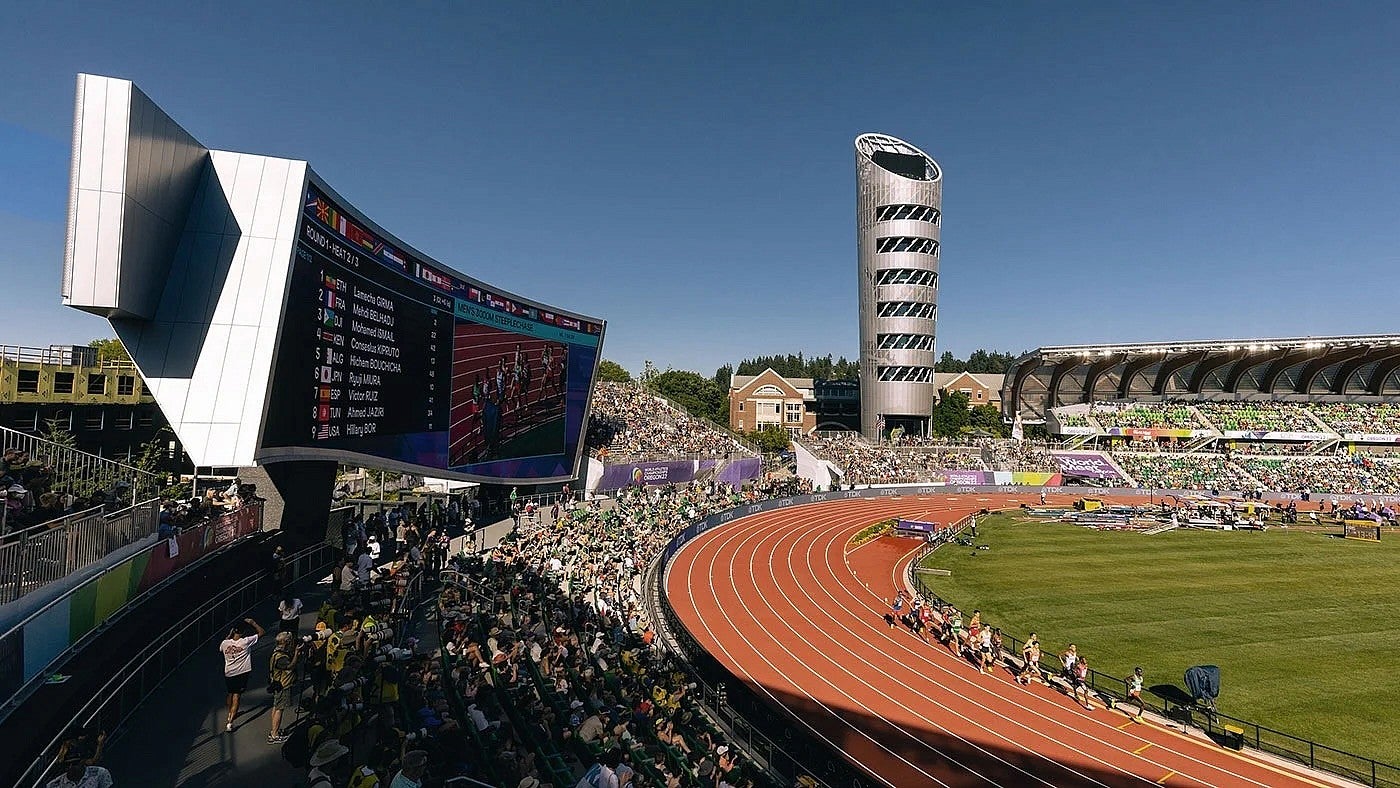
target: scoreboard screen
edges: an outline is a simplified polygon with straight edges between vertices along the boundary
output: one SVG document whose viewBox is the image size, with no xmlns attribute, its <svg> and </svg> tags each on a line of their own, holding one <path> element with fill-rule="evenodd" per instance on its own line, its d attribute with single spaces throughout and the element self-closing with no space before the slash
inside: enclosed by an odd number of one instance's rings
<svg viewBox="0 0 1400 788">
<path fill-rule="evenodd" d="M 465 277 L 409 251 L 361 219 L 313 181 L 305 192 L 258 459 L 267 462 L 296 459 L 335 459 L 428 474 L 492 482 L 560 480 L 576 476 L 589 396 L 600 355 L 604 323 L 513 296 Z"/>
</svg>

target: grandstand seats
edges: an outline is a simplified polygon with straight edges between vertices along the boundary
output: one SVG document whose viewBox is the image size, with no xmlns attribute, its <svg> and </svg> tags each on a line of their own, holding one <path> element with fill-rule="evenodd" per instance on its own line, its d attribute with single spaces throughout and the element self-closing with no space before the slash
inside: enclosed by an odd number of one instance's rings
<svg viewBox="0 0 1400 788">
<path fill-rule="evenodd" d="M 1054 460 L 1049 447 L 1029 441 L 1018 441 L 1010 440 L 989 442 L 992 470 L 1019 472 L 1058 472 L 1061 466 Z"/>
<path fill-rule="evenodd" d="M 1128 403 L 1096 402 L 1091 405 L 1090 414 L 1103 428 L 1153 428 L 1202 429 L 1206 427 L 1186 403 L 1163 402 L 1147 403 Z"/>
<path fill-rule="evenodd" d="M 1258 483 L 1224 457 L 1218 455 L 1196 454 L 1149 454 L 1114 452 L 1114 458 L 1138 483 L 1140 487 L 1191 490 L 1254 490 Z"/>
<path fill-rule="evenodd" d="M 1340 456 L 1328 457 L 1266 457 L 1248 456 L 1236 460 L 1242 468 L 1258 479 L 1265 489 L 1292 492 L 1310 491 L 1320 493 L 1347 494 L 1391 494 L 1400 492 L 1400 464 L 1393 460 L 1379 460 L 1361 457 Z"/>
<path fill-rule="evenodd" d="M 482 732 L 486 745 L 511 755 L 497 759 L 495 775 L 503 786 L 533 776 L 556 785 L 573 783 L 573 763 L 585 768 L 613 748 L 624 750 L 631 768 L 655 785 L 686 784 L 700 776 L 708 784 L 727 767 L 732 785 L 749 778 L 767 784 L 758 770 L 740 766 L 721 734 L 701 713 L 682 672 L 651 649 L 652 630 L 643 605 L 643 574 L 665 545 L 689 520 L 772 493 L 795 494 L 801 487 L 776 487 L 742 495 L 722 486 L 695 484 L 671 488 L 637 488 L 620 491 L 612 508 L 595 503 L 568 508 L 557 522 L 526 522 L 518 538 L 501 543 L 482 565 L 469 558 L 454 559 L 454 566 L 470 579 L 468 593 L 445 587 L 441 601 L 443 617 L 452 623 L 444 633 L 444 648 L 456 706 L 479 704 L 490 719 Z"/>
<path fill-rule="evenodd" d="M 978 446 L 929 446 L 905 447 L 870 443 L 856 432 L 835 432 L 831 433 L 813 433 L 800 439 L 818 458 L 831 462 L 843 472 L 843 482 L 847 484 L 871 484 L 916 483 L 931 480 L 938 470 L 987 470 Z"/>
<path fill-rule="evenodd" d="M 750 450 L 738 443 L 733 436 L 705 422 L 678 411 L 665 400 L 634 384 L 599 382 L 595 388 L 592 400 L 587 445 L 592 453 L 603 455 L 611 462 L 632 462 L 695 455 L 720 458 L 733 454 L 753 454 Z"/>
<path fill-rule="evenodd" d="M 1283 402 L 1250 401 L 1246 402 L 1201 402 L 1196 404 L 1197 409 L 1218 429 L 1226 431 L 1321 432 L 1320 427 L 1297 404 Z"/>
<path fill-rule="evenodd" d="M 1358 433 L 1367 434 L 1400 435 L 1400 404 L 1392 403 L 1309 403 L 1308 408 L 1332 429 L 1339 434 Z"/>
</svg>

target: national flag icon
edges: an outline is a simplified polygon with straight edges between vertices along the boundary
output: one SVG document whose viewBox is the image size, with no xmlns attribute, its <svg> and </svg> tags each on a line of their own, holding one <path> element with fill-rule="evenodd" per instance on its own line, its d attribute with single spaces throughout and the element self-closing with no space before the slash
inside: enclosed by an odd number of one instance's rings
<svg viewBox="0 0 1400 788">
<path fill-rule="evenodd" d="M 340 340 L 340 336 L 332 332 L 321 329 L 319 332 L 319 336 L 322 341 L 334 343 L 338 343 Z"/>
<path fill-rule="evenodd" d="M 330 309 L 322 308 L 322 324 L 328 326 L 336 326 L 336 313 Z"/>
<path fill-rule="evenodd" d="M 330 366 L 320 366 L 320 381 L 323 383 L 330 383 L 332 380 L 332 370 Z"/>
<path fill-rule="evenodd" d="M 326 424 L 322 424 L 317 429 L 317 439 L 326 439 L 330 437 L 330 427 Z"/>
<path fill-rule="evenodd" d="M 328 274 L 323 274 L 323 283 L 324 287 L 330 290 L 336 290 L 338 283 L 336 279 Z"/>
<path fill-rule="evenodd" d="M 325 362 L 328 364 L 334 363 L 334 354 L 332 348 L 325 348 Z"/>
<path fill-rule="evenodd" d="M 551 324 L 555 323 L 556 317 L 552 312 L 546 311 L 541 313 L 541 317 L 542 321 Z"/>
<path fill-rule="evenodd" d="M 328 290 L 322 289 L 322 300 L 327 307 L 335 308 L 344 304 L 338 303 L 337 294 L 332 290 Z"/>
<path fill-rule="evenodd" d="M 330 400 L 331 394 L 331 388 L 327 386 L 317 387 L 318 397 L 321 401 L 326 402 Z"/>
<path fill-rule="evenodd" d="M 319 220 L 324 223 L 328 221 L 330 212 L 329 206 L 322 200 L 317 198 L 310 207 L 314 207 L 316 211 L 316 215 Z"/>
<path fill-rule="evenodd" d="M 391 247 L 385 246 L 382 253 L 384 257 L 396 264 L 406 271 L 408 267 L 407 261 L 402 257 Z"/>
<path fill-rule="evenodd" d="M 330 406 L 327 404 L 320 404 L 318 411 L 318 420 L 324 422 L 328 421 L 330 418 Z"/>
<path fill-rule="evenodd" d="M 480 302 L 482 294 L 480 290 L 472 287 L 468 287 L 467 292 L 468 300 Z"/>
</svg>

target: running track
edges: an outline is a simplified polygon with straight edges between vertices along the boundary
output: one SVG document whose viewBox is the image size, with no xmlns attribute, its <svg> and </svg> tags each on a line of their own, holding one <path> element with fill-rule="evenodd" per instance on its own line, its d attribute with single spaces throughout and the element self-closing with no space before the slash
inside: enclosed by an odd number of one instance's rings
<svg viewBox="0 0 1400 788">
<path fill-rule="evenodd" d="M 901 516 L 950 522 L 976 510 L 1037 503 L 1033 496 L 937 495 L 810 504 L 751 516 L 711 530 L 689 543 L 673 560 L 666 580 L 668 597 L 681 621 L 704 647 L 759 694 L 791 712 L 800 723 L 892 788 L 924 786 L 1250 786 L 1261 788 L 1335 785 L 1331 778 L 1298 772 L 1151 723 L 1135 724 L 1122 711 L 1085 710 L 1057 691 L 1038 685 L 1022 688 L 1004 671 L 985 676 L 938 645 L 926 645 L 905 629 L 889 629 L 882 618 L 918 542 L 885 538 L 847 552 L 848 541 L 857 531 L 885 517 Z M 1052 503 L 1068 504 L 1069 496 L 1052 496 Z"/>
</svg>

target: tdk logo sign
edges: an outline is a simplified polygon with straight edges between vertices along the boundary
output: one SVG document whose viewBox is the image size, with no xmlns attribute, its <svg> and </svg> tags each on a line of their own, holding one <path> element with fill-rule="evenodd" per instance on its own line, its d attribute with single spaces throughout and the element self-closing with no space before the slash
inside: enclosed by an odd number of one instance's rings
<svg viewBox="0 0 1400 788">
<path fill-rule="evenodd" d="M 792 499 L 788 498 L 783 498 L 785 499 L 780 499 L 777 505 L 779 509 L 780 508 L 788 507 L 793 505 Z"/>
</svg>

